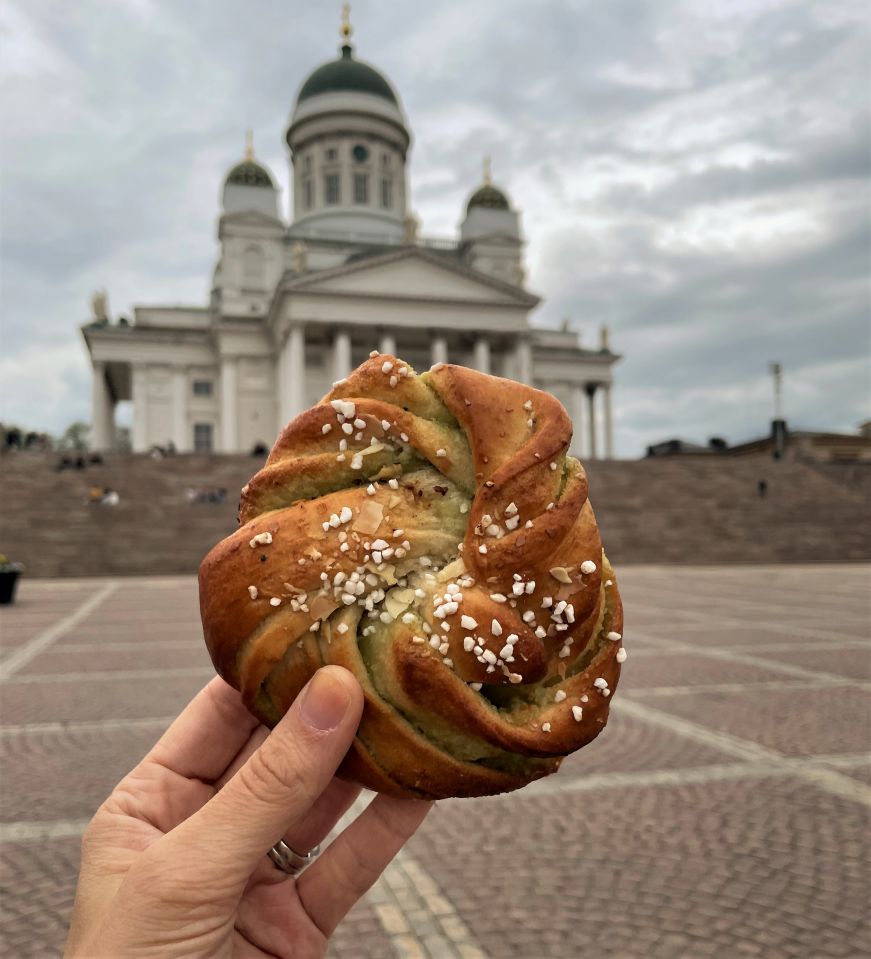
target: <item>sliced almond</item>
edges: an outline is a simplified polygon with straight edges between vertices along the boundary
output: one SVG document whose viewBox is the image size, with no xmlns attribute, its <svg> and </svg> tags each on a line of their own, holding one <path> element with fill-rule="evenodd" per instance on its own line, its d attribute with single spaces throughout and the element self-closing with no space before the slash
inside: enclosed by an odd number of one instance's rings
<svg viewBox="0 0 871 959">
<path fill-rule="evenodd" d="M 466 568 L 463 558 L 459 557 L 439 571 L 436 578 L 438 582 L 446 582 L 462 575 L 466 572 Z"/>
<path fill-rule="evenodd" d="M 566 568 L 561 566 L 557 566 L 550 569 L 549 571 L 551 576 L 559 582 L 567 584 L 571 584 L 572 580 Z"/>
<path fill-rule="evenodd" d="M 360 506 L 358 514 L 352 525 L 352 529 L 370 535 L 376 533 L 383 520 L 384 512 L 383 506 L 378 502 L 371 499 L 366 499 Z"/>
<path fill-rule="evenodd" d="M 336 609 L 338 604 L 330 597 L 321 595 L 317 595 L 308 603 L 309 609 L 309 613 L 313 620 L 320 620 L 324 619 L 328 616 Z"/>
<path fill-rule="evenodd" d="M 414 600 L 414 590 L 409 588 L 391 590 L 386 596 L 384 601 L 384 605 L 388 613 L 395 619 L 399 618 Z"/>
</svg>

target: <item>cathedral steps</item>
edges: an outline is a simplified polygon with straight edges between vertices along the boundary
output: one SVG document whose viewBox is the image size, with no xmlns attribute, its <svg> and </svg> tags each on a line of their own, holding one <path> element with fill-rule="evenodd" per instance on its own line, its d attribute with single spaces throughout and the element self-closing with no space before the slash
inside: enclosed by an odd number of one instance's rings
<svg viewBox="0 0 871 959">
<path fill-rule="evenodd" d="M 631 461 L 596 461 L 588 467 L 591 496 L 610 557 L 616 564 L 637 562 L 694 564 L 857 561 L 871 559 L 868 500 L 863 487 L 846 483 L 809 465 L 760 458 L 686 457 Z M 182 455 L 156 461 L 145 455 L 107 455 L 105 464 L 80 471 L 56 471 L 57 454 L 21 452 L 0 458 L 0 551 L 25 564 L 31 576 L 130 575 L 191 573 L 211 546 L 235 527 L 238 492 L 260 463 L 253 457 Z M 190 503 L 185 493 L 189 488 L 227 488 L 225 503 Z M 90 487 L 117 489 L 121 501 L 114 507 L 88 504 Z M 767 495 L 761 499 L 756 488 L 760 478 L 768 483 Z"/>
</svg>

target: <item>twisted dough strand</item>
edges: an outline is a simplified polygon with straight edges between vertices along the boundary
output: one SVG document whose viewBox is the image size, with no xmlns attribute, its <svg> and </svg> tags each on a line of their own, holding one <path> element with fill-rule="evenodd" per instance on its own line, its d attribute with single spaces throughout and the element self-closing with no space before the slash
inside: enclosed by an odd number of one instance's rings
<svg viewBox="0 0 871 959">
<path fill-rule="evenodd" d="M 555 397 L 523 385 L 452 365 L 438 365 L 420 376 L 395 356 L 376 355 L 282 431 L 265 465 L 243 490 L 239 530 L 212 549 L 200 569 L 201 610 L 207 644 L 219 674 L 241 691 L 248 708 L 266 724 L 275 724 L 318 666 L 333 662 L 349 668 L 362 683 L 366 705 L 358 736 L 340 772 L 370 788 L 398 795 L 435 798 L 480 795 L 511 790 L 556 770 L 563 757 L 593 739 L 606 723 L 610 695 L 618 682 L 622 608 L 614 576 L 604 555 L 580 462 L 566 455 L 571 437 L 571 421 Z"/>
</svg>

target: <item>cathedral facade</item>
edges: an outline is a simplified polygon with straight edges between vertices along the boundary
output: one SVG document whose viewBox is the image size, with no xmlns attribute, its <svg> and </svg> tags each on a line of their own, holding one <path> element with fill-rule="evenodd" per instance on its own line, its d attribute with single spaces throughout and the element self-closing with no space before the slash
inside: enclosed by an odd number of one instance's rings
<svg viewBox="0 0 871 959">
<path fill-rule="evenodd" d="M 293 199 L 285 221 L 273 174 L 255 159 L 249 139 L 244 158 L 229 171 L 224 184 L 218 227 L 219 252 L 209 302 L 198 307 L 135 306 L 132 321 L 113 322 L 103 313 L 81 328 L 93 371 L 93 445 L 110 450 L 115 437 L 115 405 L 122 400 L 133 401 L 133 452 L 171 444 L 180 452 L 249 452 L 261 443 L 269 447 L 282 425 L 319 399 L 374 349 L 399 355 L 419 371 L 444 360 L 519 380 L 556 394 L 574 420 L 573 452 L 588 458 L 613 455 L 611 391 L 613 365 L 618 359 L 604 337 L 599 350 L 581 348 L 578 333 L 532 327 L 528 316 L 541 300 L 526 288 L 520 218 L 505 192 L 492 183 L 488 172 L 468 200 L 456 239 L 429 239 L 421 235 L 409 205 L 408 160 L 412 134 L 398 95 L 381 73 L 355 56 L 346 22 L 339 57 L 315 69 L 301 84 L 286 132 Z"/>
</svg>

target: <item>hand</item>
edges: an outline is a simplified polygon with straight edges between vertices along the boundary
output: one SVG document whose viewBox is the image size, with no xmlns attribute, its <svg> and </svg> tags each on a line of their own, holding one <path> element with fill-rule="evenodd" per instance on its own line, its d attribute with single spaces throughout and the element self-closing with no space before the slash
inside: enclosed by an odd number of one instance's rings
<svg viewBox="0 0 871 959">
<path fill-rule="evenodd" d="M 300 877 L 294 880 L 275 867 L 265 854 L 281 838 L 302 855 L 326 837 L 360 791 L 333 775 L 352 741 L 362 713 L 363 693 L 350 672 L 331 665 L 318 671 L 278 725 L 269 733 L 244 709 L 238 693 L 218 678 L 207 684 L 140 764 L 115 789 L 88 826 L 82 843 L 82 864 L 65 959 L 137 957 L 259 957 L 305 959 L 322 956 L 337 923 L 373 883 L 425 817 L 431 804 L 379 795 Z"/>
</svg>

